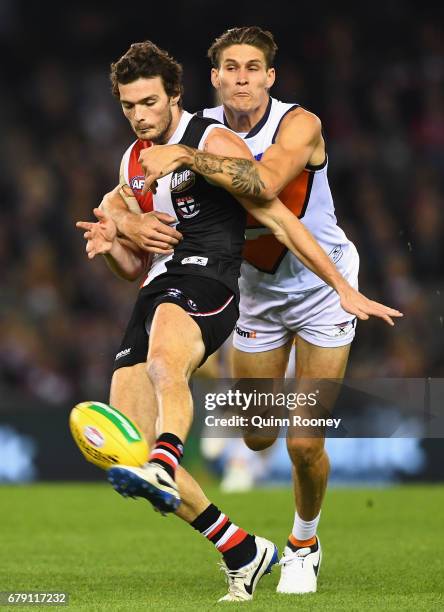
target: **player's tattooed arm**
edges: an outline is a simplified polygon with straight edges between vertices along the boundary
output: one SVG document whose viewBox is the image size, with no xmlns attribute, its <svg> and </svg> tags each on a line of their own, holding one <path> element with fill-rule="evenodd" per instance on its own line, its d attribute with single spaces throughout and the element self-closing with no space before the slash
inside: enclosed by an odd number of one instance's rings
<svg viewBox="0 0 444 612">
<path fill-rule="evenodd" d="M 139 161 L 143 168 L 145 175 L 144 194 L 150 189 L 153 182 L 169 174 L 178 168 L 185 166 L 205 177 L 209 182 L 227 190 L 235 196 L 244 196 L 252 198 L 258 202 L 266 202 L 269 198 L 267 183 L 268 178 L 265 181 L 257 164 L 245 143 L 236 135 L 228 130 L 215 128 L 208 134 L 203 151 L 179 144 L 173 145 L 159 145 L 150 147 L 141 151 Z"/>
<path fill-rule="evenodd" d="M 296 177 L 302 172 L 308 163 L 316 165 L 325 162 L 325 148 L 321 133 L 321 124 L 316 116 L 302 109 L 296 109 L 283 118 L 275 142 L 264 151 L 260 161 L 253 159 L 251 153 L 247 156 L 240 150 L 234 153 L 229 151 L 236 148 L 235 138 L 238 142 L 240 138 L 228 130 L 213 129 L 206 139 L 204 151 L 198 151 L 191 149 L 184 150 L 185 165 L 192 164 L 192 169 L 203 174 L 218 185 L 228 190 L 235 196 L 246 196 L 252 198 L 258 203 L 271 202 Z"/>
<path fill-rule="evenodd" d="M 235 193 L 257 197 L 265 190 L 265 185 L 253 161 L 248 159 L 234 158 L 225 157 L 183 146 L 192 160 L 190 168 L 209 179 L 219 174 L 229 177 L 230 185 L 222 185 Z"/>
<path fill-rule="evenodd" d="M 152 146 L 141 151 L 139 161 L 143 168 L 145 175 L 144 194 L 150 189 L 154 181 L 169 174 L 181 166 L 185 166 L 202 175 L 210 182 L 227 190 L 235 196 L 245 196 L 253 199 L 259 204 L 271 201 L 297 176 L 302 172 L 308 163 L 316 165 L 325 161 L 325 148 L 321 133 L 321 124 L 317 117 L 302 109 L 296 109 L 283 119 L 275 142 L 264 151 L 260 161 L 256 161 L 243 140 L 233 132 L 222 128 L 216 128 L 210 131 L 205 141 L 203 150 L 198 150 L 181 144 Z"/>
</svg>

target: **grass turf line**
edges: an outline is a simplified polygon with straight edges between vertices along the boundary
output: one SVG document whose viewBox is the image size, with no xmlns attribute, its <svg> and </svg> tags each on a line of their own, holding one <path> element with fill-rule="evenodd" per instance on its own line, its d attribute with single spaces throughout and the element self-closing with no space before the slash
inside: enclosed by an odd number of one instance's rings
<svg viewBox="0 0 444 612">
<path fill-rule="evenodd" d="M 181 521 L 172 516 L 165 518 L 154 512 L 145 500 L 124 500 L 104 484 L 39 484 L 27 486 L 0 486 L 0 591 L 67 591 L 70 596 L 69 610 L 210 610 L 226 591 L 222 573 L 217 568 L 218 555 L 211 545 Z M 279 576 L 279 567 L 260 582 L 253 602 L 246 604 L 249 610 L 315 610 L 320 611 L 379 610 L 444 610 L 443 586 L 444 564 L 441 542 L 444 487 L 406 486 L 383 489 L 332 489 L 328 492 L 320 526 L 320 533 L 324 554 L 317 594 L 296 597 L 276 594 L 275 589 Z M 275 541 L 281 552 L 292 523 L 293 508 L 290 489 L 258 490 L 247 494 L 227 495 L 211 487 L 208 495 L 236 523 L 253 532 Z M 35 606 L 21 606 L 21 610 L 36 610 Z"/>
</svg>

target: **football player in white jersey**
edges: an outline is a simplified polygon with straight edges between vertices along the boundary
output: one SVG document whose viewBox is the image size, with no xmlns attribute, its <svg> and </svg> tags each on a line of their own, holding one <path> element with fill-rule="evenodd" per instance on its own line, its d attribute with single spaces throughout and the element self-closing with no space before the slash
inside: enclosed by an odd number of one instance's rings
<svg viewBox="0 0 444 612">
<path fill-rule="evenodd" d="M 258 202 L 267 202 L 278 197 L 311 232 L 349 283 L 357 289 L 359 260 L 356 249 L 337 225 L 327 177 L 327 153 L 319 118 L 296 104 L 284 104 L 270 97 L 269 91 L 275 80 L 274 59 L 277 48 L 271 33 L 256 27 L 232 28 L 215 40 L 208 53 L 212 63 L 211 79 L 222 100 L 221 106 L 203 111 L 203 116 L 216 118 L 244 138 L 255 158 L 251 161 L 214 155 L 181 147 L 158 147 L 142 152 L 140 159 L 145 172 L 145 190 L 154 180 L 180 166 L 186 166 L 236 195 L 246 195 Z M 313 274 L 291 253 L 279 247 L 268 231 L 253 223 L 248 231 L 240 284 L 241 293 L 240 314 L 234 337 L 233 373 L 236 378 L 284 378 L 292 344 L 297 341 L 296 378 L 301 379 L 343 379 L 355 330 L 356 317 L 342 308 L 338 294 Z M 316 591 L 321 552 L 317 530 L 329 472 L 329 462 L 322 437 L 300 437 L 290 433 L 286 441 L 293 467 L 294 489 L 296 508 L 293 526 L 281 561 L 282 571 L 277 591 L 283 593 L 304 593 Z M 322 405 L 332 410 L 338 392 L 331 389 L 324 393 Z M 270 441 L 250 438 L 247 442 L 253 449 L 264 448 Z M 367 313 L 354 312 L 361 319 L 368 319 Z"/>
</svg>

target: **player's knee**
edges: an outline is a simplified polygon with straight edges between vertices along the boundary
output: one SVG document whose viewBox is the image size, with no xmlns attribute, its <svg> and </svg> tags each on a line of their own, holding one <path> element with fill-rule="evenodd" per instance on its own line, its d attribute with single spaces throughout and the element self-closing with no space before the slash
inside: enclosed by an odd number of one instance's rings
<svg viewBox="0 0 444 612">
<path fill-rule="evenodd" d="M 184 378 L 172 356 L 167 354 L 163 354 L 159 352 L 153 352 L 147 360 L 146 369 L 148 376 L 155 387 L 163 386 L 167 386 L 177 381 L 178 378 Z"/>
<path fill-rule="evenodd" d="M 287 440 L 287 447 L 290 457 L 295 465 L 297 464 L 302 467 L 309 467 L 317 462 L 321 458 L 324 453 L 324 445 L 322 440 L 317 438 L 312 438 L 306 439 L 295 437 L 289 437 Z"/>
<path fill-rule="evenodd" d="M 268 448 L 273 444 L 277 437 L 269 436 L 265 436 L 247 432 L 243 436 L 244 441 L 247 447 L 251 450 L 255 451 L 259 451 L 264 450 Z"/>
</svg>

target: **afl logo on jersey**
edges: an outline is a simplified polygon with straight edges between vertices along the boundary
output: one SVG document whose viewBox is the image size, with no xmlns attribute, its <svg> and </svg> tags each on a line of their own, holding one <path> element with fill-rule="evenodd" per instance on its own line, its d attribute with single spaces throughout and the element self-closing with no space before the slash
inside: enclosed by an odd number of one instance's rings
<svg viewBox="0 0 444 612">
<path fill-rule="evenodd" d="M 190 169 L 186 169 L 181 171 L 173 173 L 171 181 L 170 190 L 173 193 L 178 193 L 184 191 L 194 185 L 195 181 L 195 175 Z"/>
<path fill-rule="evenodd" d="M 186 196 L 181 198 L 177 198 L 176 205 L 178 210 L 178 214 L 185 219 L 189 219 L 196 216 L 199 212 L 200 208 L 200 204 L 196 202 L 192 196 Z"/>
<path fill-rule="evenodd" d="M 133 191 L 142 191 L 144 186 L 145 179 L 143 175 L 133 177 L 130 181 L 130 186 Z"/>
</svg>

